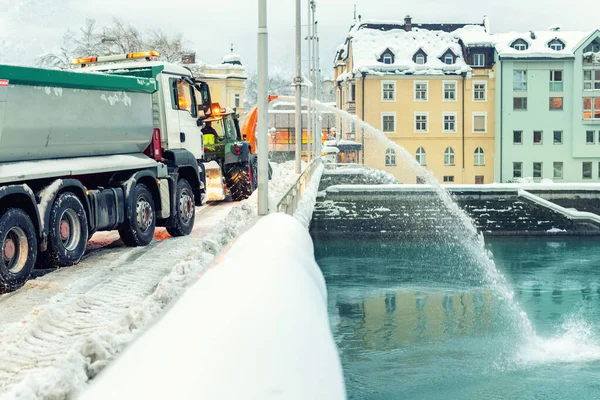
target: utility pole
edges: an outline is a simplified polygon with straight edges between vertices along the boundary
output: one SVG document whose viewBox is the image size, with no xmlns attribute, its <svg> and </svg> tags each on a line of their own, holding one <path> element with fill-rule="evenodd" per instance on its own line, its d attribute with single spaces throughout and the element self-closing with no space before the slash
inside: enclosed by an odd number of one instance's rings
<svg viewBox="0 0 600 400">
<path fill-rule="evenodd" d="M 308 3 L 308 20 L 307 29 L 308 33 L 307 40 L 307 52 L 308 56 L 307 61 L 307 76 L 309 80 L 312 80 L 311 76 L 312 68 L 311 62 L 312 44 L 312 18 L 311 7 L 314 0 L 310 0 Z M 310 162 L 311 156 L 312 116 L 311 96 L 311 88 L 307 84 L 307 161 Z"/>
<path fill-rule="evenodd" d="M 320 40 L 318 33 L 318 21 L 315 21 L 314 29 L 315 39 L 315 71 L 314 73 L 316 85 L 315 96 L 315 100 L 321 101 L 321 79 L 320 68 L 319 45 Z M 315 158 L 321 156 L 322 134 L 322 125 L 320 115 L 320 110 L 317 108 L 315 108 L 315 133 L 314 150 Z"/>
<path fill-rule="evenodd" d="M 269 211 L 268 198 L 268 103 L 268 42 L 267 19 L 267 7 L 266 0 L 259 0 L 258 50 L 258 120 L 257 124 L 258 168 L 258 215 L 261 216 L 267 215 Z"/>
<path fill-rule="evenodd" d="M 302 110 L 301 93 L 302 89 L 301 58 L 302 41 L 301 40 L 302 33 L 301 16 L 301 0 L 296 0 L 296 71 L 295 86 L 296 84 L 295 93 L 296 97 L 295 114 L 295 170 L 296 174 L 301 174 L 301 153 L 302 131 Z"/>
</svg>

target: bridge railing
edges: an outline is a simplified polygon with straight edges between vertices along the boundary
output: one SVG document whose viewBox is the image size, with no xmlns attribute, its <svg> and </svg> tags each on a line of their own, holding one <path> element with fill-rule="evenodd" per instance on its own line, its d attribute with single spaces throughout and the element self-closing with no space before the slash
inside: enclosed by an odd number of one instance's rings
<svg viewBox="0 0 600 400">
<path fill-rule="evenodd" d="M 317 158 L 303 171 L 296 182 L 282 198 L 277 205 L 277 212 L 282 212 L 290 215 L 294 215 L 299 202 L 306 190 L 317 168 L 322 162 L 321 158 Z"/>
</svg>

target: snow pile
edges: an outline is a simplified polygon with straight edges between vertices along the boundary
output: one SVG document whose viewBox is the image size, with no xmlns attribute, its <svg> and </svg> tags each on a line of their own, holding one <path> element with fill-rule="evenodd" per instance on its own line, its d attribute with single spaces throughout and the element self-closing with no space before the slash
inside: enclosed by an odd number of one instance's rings
<svg viewBox="0 0 600 400">
<path fill-rule="evenodd" d="M 223 57 L 222 62 L 223 64 L 230 63 L 240 63 L 241 65 L 242 59 L 241 55 L 235 54 L 234 52 Z"/>
<path fill-rule="evenodd" d="M 274 165 L 272 178 L 269 185 L 269 212 L 277 212 L 277 206 L 284 196 L 296 182 L 300 175 L 295 173 L 295 161 L 291 160 L 280 164 L 275 164 L 271 163 L 272 167 Z M 256 202 L 258 193 L 256 192 L 249 198 Z M 306 162 L 302 162 L 302 170 L 304 171 L 308 165 Z"/>
<path fill-rule="evenodd" d="M 319 185 L 324 168 L 323 163 L 321 163 L 317 166 L 316 166 L 307 189 L 304 193 L 298 204 L 297 208 L 293 216 L 307 229 L 309 228 L 317 197 Z"/>
<path fill-rule="evenodd" d="M 253 228 L 240 237 L 222 257 L 217 267 L 209 269 L 153 327 L 142 336 L 80 397 L 84 400 L 95 399 L 173 398 L 178 399 L 262 399 L 274 397 L 285 399 L 346 399 L 341 365 L 328 320 L 325 280 L 315 260 L 311 238 L 305 228 L 293 218 L 283 214 L 272 214 L 259 220 Z M 247 254 L 256 254 L 259 258 L 252 261 Z"/>
</svg>

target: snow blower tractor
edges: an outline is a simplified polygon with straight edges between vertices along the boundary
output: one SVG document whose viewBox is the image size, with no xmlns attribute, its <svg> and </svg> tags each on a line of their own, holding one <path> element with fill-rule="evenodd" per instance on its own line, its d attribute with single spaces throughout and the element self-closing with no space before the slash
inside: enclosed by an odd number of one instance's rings
<svg viewBox="0 0 600 400">
<path fill-rule="evenodd" d="M 251 151 L 249 142 L 242 141 L 238 122 L 239 116 L 231 108 L 221 108 L 218 103 L 213 103 L 210 117 L 203 120 L 204 124 L 202 130 L 204 141 L 204 145 L 207 186 L 207 201 L 218 201 L 230 199 L 234 201 L 244 200 L 250 196 L 257 187 L 257 157 Z"/>
</svg>

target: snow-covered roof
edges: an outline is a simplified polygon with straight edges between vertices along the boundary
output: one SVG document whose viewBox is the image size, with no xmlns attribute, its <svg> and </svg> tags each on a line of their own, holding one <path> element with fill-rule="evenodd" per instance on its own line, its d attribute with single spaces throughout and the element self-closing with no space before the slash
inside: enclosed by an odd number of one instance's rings
<svg viewBox="0 0 600 400">
<path fill-rule="evenodd" d="M 222 63 L 227 64 L 242 64 L 242 58 L 240 55 L 233 53 L 231 53 L 223 57 L 222 62 Z"/>
<path fill-rule="evenodd" d="M 462 41 L 465 47 L 494 47 L 495 42 L 493 37 L 483 26 L 470 25 L 456 30 L 452 33 L 456 36 Z"/>
<path fill-rule="evenodd" d="M 548 31 L 513 32 L 497 34 L 493 35 L 496 49 L 500 57 L 507 58 L 535 58 L 539 57 L 548 58 L 557 58 L 572 57 L 575 51 L 579 46 L 592 32 L 576 31 L 546 30 Z M 512 43 L 520 39 L 527 43 L 528 48 L 525 50 L 517 50 L 511 47 Z M 564 44 L 564 50 L 554 50 L 549 47 L 549 43 L 556 39 L 559 40 Z"/>
<path fill-rule="evenodd" d="M 470 71 L 470 67 L 465 62 L 462 55 L 462 50 L 458 42 L 458 37 L 452 33 L 415 28 L 410 31 L 406 31 L 402 29 L 394 29 L 386 31 L 362 28 L 350 33 L 350 37 L 352 44 L 354 68 L 354 73 L 358 72 L 431 75 L 456 74 Z M 457 57 L 454 64 L 448 65 L 439 59 L 447 50 L 451 50 Z M 380 57 L 387 49 L 394 54 L 393 64 L 385 64 L 379 61 Z M 427 55 L 425 64 L 416 64 L 412 59 L 419 50 L 423 51 Z"/>
</svg>

